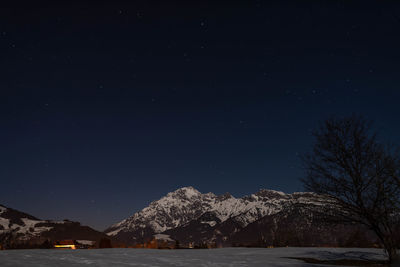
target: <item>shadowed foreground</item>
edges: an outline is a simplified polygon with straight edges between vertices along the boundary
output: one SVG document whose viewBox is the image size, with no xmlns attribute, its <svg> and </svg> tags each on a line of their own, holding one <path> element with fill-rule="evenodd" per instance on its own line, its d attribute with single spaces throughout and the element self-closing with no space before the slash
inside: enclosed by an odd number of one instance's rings
<svg viewBox="0 0 400 267">
<path fill-rule="evenodd" d="M 380 261 L 385 259 L 383 251 L 379 249 L 337 248 L 276 248 L 272 249 L 256 248 L 225 248 L 221 249 L 187 250 L 158 250 L 136 249 L 109 249 L 87 250 L 12 250 L 0 251 L 0 261 L 3 266 L 56 266 L 60 267 L 67 266 L 323 266 L 304 262 L 299 259 L 293 258 L 308 258 L 331 261 L 344 259 L 349 260 L 375 260 Z"/>
</svg>

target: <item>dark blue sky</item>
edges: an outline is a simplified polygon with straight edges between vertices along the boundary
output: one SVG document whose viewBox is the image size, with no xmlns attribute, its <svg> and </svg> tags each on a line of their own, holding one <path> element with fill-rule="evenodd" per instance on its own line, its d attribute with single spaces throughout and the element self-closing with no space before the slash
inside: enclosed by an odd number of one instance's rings
<svg viewBox="0 0 400 267">
<path fill-rule="evenodd" d="M 202 192 L 224 193 L 228 191 L 237 196 L 254 193 L 262 187 L 289 192 L 302 190 L 299 154 L 307 152 L 312 146 L 311 130 L 331 115 L 361 114 L 374 121 L 384 140 L 399 143 L 400 57 L 400 8 L 396 1 L 302 1 L 268 1 L 219 2 L 150 4 L 146 1 L 136 1 L 135 6 L 116 1 L 111 4 L 77 4 L 70 6 L 0 7 L 0 148 L 0 203 L 46 219 L 71 219 L 101 229 L 132 214 L 168 192 L 189 184 Z"/>
</svg>

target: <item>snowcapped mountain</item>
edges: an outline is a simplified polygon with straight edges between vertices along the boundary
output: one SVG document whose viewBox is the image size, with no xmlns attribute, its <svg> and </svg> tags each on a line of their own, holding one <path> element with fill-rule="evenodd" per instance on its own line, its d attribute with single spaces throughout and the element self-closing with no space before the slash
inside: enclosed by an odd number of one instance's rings
<svg viewBox="0 0 400 267">
<path fill-rule="evenodd" d="M 333 225 L 317 219 L 324 210 L 323 197 L 313 193 L 300 193 L 286 194 L 282 192 L 264 189 L 248 196 L 236 198 L 228 193 L 218 196 L 212 193 L 203 194 L 192 187 L 183 187 L 153 202 L 147 207 L 128 218 L 110 227 L 103 234 L 77 222 L 42 220 L 28 214 L 0 205 L 0 246 L 7 248 L 24 248 L 39 247 L 36 245 L 50 244 L 55 241 L 67 239 L 99 241 L 104 238 L 109 238 L 114 242 L 123 245 L 129 245 L 142 244 L 154 238 L 165 240 L 172 242 L 177 241 L 182 246 L 225 246 L 327 246 L 371 246 L 376 244 L 373 236 L 366 229 L 356 225 Z"/>
<path fill-rule="evenodd" d="M 282 192 L 264 189 L 254 194 L 240 198 L 236 198 L 228 193 L 218 196 L 212 193 L 203 194 L 192 187 L 184 187 L 166 195 L 159 200 L 153 202 L 147 207 L 128 218 L 108 228 L 105 233 L 127 243 L 141 243 L 147 240 L 156 234 L 181 227 L 186 227 L 191 223 L 201 218 L 200 224 L 208 224 L 212 229 L 217 225 L 223 225 L 225 221 L 235 225 L 240 228 L 244 228 L 249 224 L 265 216 L 275 214 L 283 210 L 285 207 L 294 203 L 314 203 L 318 195 L 311 193 L 302 193 L 286 194 Z"/>
<path fill-rule="evenodd" d="M 175 228 L 201 216 L 206 211 L 212 208 L 217 196 L 211 193 L 206 194 L 202 194 L 192 187 L 184 187 L 168 194 L 164 197 L 157 201 L 152 202 L 149 206 L 138 212 L 132 216 L 118 223 L 113 225 L 104 232 L 108 235 L 117 237 L 120 240 L 129 243 L 141 242 L 145 239 L 151 238 L 154 234 L 161 233 L 169 229 Z"/>
<path fill-rule="evenodd" d="M 90 240 L 97 241 L 102 238 L 106 238 L 106 235 L 87 226 L 81 226 L 80 223 L 66 220 L 62 221 L 41 220 L 31 215 L 0 205 L 0 243 L 3 247 L 12 248 L 30 247 L 36 244 L 41 244 L 46 241 L 53 241 L 67 239 L 71 239 Z"/>
</svg>

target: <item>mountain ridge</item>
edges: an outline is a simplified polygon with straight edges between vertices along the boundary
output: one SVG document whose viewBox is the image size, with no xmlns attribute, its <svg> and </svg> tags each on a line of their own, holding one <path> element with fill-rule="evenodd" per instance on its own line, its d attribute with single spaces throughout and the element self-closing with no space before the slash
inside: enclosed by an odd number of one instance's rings
<svg viewBox="0 0 400 267">
<path fill-rule="evenodd" d="M 8 207 L 0 204 L 0 245 L 5 248 L 31 248 L 46 242 L 49 244 L 57 241 L 66 239 L 77 240 L 88 240 L 97 241 L 103 238 L 109 238 L 104 233 L 94 230 L 88 226 L 84 226 L 77 222 L 66 220 L 61 221 L 51 220 L 43 220 L 29 214 Z"/>
<path fill-rule="evenodd" d="M 152 240 L 160 238 L 167 242 L 176 242 L 182 247 L 218 247 L 241 246 L 346 246 L 375 246 L 379 243 L 369 230 L 357 225 L 335 225 L 320 219 L 321 213 L 325 207 L 320 205 L 327 205 L 323 196 L 310 192 L 296 192 L 289 194 L 280 191 L 261 189 L 253 194 L 237 198 L 229 193 L 218 195 L 211 193 L 203 193 L 190 186 L 177 189 L 152 202 L 146 207 L 123 220 L 111 226 L 103 232 L 96 231 L 87 226 L 82 226 L 79 222 L 43 220 L 28 214 L 0 205 L 0 245 L 6 248 L 21 248 L 20 244 L 40 244 L 45 241 L 50 242 L 67 239 L 91 240 L 110 239 L 115 244 L 123 246 L 134 246 L 143 247 Z"/>
<path fill-rule="evenodd" d="M 265 216 L 277 213 L 282 210 L 285 205 L 289 205 L 293 202 L 302 202 L 311 203 L 313 199 L 318 198 L 318 195 L 310 192 L 299 192 L 288 194 L 280 191 L 265 189 L 261 189 L 256 193 L 237 198 L 228 193 L 223 194 L 218 196 L 213 193 L 202 193 L 190 185 L 168 193 L 159 199 L 151 202 L 150 205 L 135 213 L 131 216 L 111 226 L 104 231 L 108 235 L 114 237 L 128 243 L 143 243 L 154 235 L 183 226 L 188 223 L 199 218 L 206 212 L 211 213 L 218 219 L 220 224 L 229 219 L 233 220 L 243 228 L 249 224 Z"/>
</svg>

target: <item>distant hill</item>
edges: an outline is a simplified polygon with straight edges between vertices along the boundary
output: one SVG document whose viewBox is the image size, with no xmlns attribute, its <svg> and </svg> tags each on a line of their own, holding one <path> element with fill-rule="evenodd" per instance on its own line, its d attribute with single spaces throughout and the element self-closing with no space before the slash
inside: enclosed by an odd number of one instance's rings
<svg viewBox="0 0 400 267">
<path fill-rule="evenodd" d="M 87 226 L 83 226 L 79 223 L 66 220 L 62 221 L 41 220 L 33 216 L 17 210 L 0 205 L 0 244 L 6 248 L 24 248 L 35 247 L 45 243 L 51 243 L 60 240 L 68 239 L 77 240 L 88 240 L 97 241 L 103 238 L 108 238 L 105 234 L 97 231 Z"/>
</svg>

